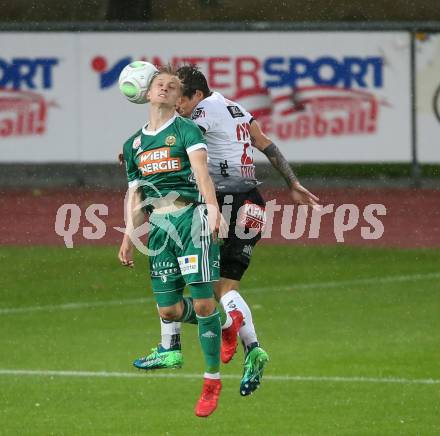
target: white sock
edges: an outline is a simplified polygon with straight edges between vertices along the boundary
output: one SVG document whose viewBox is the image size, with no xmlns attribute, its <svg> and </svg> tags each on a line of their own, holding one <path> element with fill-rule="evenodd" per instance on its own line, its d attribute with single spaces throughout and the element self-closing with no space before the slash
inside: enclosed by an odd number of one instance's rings
<svg viewBox="0 0 440 436">
<path fill-rule="evenodd" d="M 205 372 L 204 374 L 204 378 L 209 379 L 220 379 L 220 372 L 214 373 L 209 373 Z"/>
<path fill-rule="evenodd" d="M 236 290 L 231 290 L 226 293 L 220 300 L 221 303 L 226 313 L 237 309 L 241 311 L 243 315 L 244 319 L 243 324 L 239 331 L 239 335 L 245 346 L 246 347 L 253 343 L 258 342 L 258 341 L 254 325 L 252 319 L 252 315 L 249 307 L 245 301 L 241 296 Z"/>
<path fill-rule="evenodd" d="M 160 317 L 161 333 L 161 346 L 165 349 L 169 349 L 174 346 L 179 345 L 180 347 L 180 340 L 181 322 L 165 321 Z"/>
</svg>

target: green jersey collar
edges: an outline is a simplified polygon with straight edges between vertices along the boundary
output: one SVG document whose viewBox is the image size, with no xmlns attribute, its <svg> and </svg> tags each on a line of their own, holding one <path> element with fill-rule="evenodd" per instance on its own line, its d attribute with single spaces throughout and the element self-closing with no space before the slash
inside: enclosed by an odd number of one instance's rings
<svg viewBox="0 0 440 436">
<path fill-rule="evenodd" d="M 174 122 L 177 117 L 177 114 L 173 114 L 175 115 L 171 118 L 158 129 L 154 131 L 151 131 L 147 130 L 148 123 L 142 128 L 142 132 L 144 135 L 153 136 L 157 135 L 159 133 L 167 128 Z"/>
</svg>

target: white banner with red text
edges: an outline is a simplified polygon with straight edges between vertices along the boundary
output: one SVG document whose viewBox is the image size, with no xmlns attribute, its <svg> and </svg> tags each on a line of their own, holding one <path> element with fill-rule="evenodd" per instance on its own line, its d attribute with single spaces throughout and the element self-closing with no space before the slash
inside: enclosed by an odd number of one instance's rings
<svg viewBox="0 0 440 436">
<path fill-rule="evenodd" d="M 238 102 L 254 115 L 264 130 L 280 148 L 290 162 L 411 162 L 410 35 L 405 32 L 195 32 L 93 33 L 0 33 L 0 162 L 82 162 L 109 163 L 115 161 L 124 141 L 145 123 L 148 116 L 148 106 L 129 103 L 118 91 L 118 74 L 129 61 L 143 59 L 158 64 L 171 63 L 177 65 L 196 63 L 206 75 L 211 88 Z M 255 160 L 265 160 L 264 155 L 255 151 Z"/>
<path fill-rule="evenodd" d="M 417 144 L 418 160 L 422 163 L 440 163 L 440 34 L 418 34 L 416 39 L 417 71 Z"/>
</svg>

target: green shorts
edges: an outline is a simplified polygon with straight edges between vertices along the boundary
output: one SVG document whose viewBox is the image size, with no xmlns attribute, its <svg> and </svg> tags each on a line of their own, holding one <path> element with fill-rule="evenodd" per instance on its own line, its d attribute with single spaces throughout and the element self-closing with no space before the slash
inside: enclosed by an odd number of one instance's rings
<svg viewBox="0 0 440 436">
<path fill-rule="evenodd" d="M 148 244 L 150 270 L 153 290 L 157 304 L 161 307 L 166 307 L 175 304 L 181 300 L 184 286 L 198 283 L 206 283 L 207 286 L 188 287 L 193 298 L 208 298 L 213 297 L 213 281 L 219 280 L 220 262 L 219 245 L 213 241 L 209 231 L 207 216 L 207 210 L 205 205 L 192 205 L 176 212 L 165 214 L 158 214 L 153 212 L 150 216 L 150 230 Z"/>
</svg>

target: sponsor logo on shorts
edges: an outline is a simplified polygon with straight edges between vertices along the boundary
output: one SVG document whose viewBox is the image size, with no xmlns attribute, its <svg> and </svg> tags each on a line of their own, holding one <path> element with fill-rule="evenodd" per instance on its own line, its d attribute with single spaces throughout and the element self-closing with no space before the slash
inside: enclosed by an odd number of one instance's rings
<svg viewBox="0 0 440 436">
<path fill-rule="evenodd" d="M 170 150 L 167 146 L 159 149 L 145 151 L 139 155 L 138 167 L 142 174 L 142 176 L 147 176 L 153 174 L 165 172 L 170 172 L 179 171 L 181 168 L 181 162 L 180 158 L 170 156 Z"/>
<path fill-rule="evenodd" d="M 249 257 L 251 257 L 253 250 L 253 246 L 251 245 L 245 245 L 243 248 L 243 254 Z"/>
<path fill-rule="evenodd" d="M 171 269 L 166 269 L 158 271 L 152 271 L 151 276 L 154 277 L 158 277 L 167 276 L 178 273 L 179 269 L 177 268 L 169 268 Z"/>
<path fill-rule="evenodd" d="M 190 256 L 186 256 L 178 257 L 178 259 L 180 270 L 182 275 L 185 275 L 194 273 L 198 273 L 199 270 L 198 265 L 198 255 L 188 255 Z"/>
<path fill-rule="evenodd" d="M 168 279 L 167 277 L 178 273 L 179 269 L 174 263 L 166 261 L 160 261 L 152 264 L 152 268 L 151 275 L 153 277 L 159 277 L 163 283 L 166 283 Z"/>
<path fill-rule="evenodd" d="M 174 263 L 169 261 L 160 261 L 152 263 L 152 267 L 155 269 L 162 268 L 175 268 L 178 266 Z"/>
<path fill-rule="evenodd" d="M 261 231 L 264 225 L 266 220 L 265 208 L 250 201 L 246 201 L 241 209 L 241 215 L 239 219 L 239 224 L 246 228 L 252 228 L 257 229 Z"/>
</svg>

